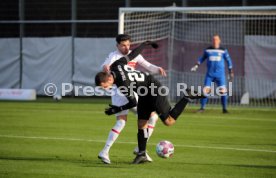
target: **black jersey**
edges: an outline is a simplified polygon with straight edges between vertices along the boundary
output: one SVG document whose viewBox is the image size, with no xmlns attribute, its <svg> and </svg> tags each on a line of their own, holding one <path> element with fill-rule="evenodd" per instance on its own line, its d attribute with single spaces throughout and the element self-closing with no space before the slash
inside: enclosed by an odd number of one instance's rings
<svg viewBox="0 0 276 178">
<path fill-rule="evenodd" d="M 127 65 L 127 58 L 123 57 L 115 62 L 111 65 L 110 69 L 113 73 L 114 79 L 115 79 L 115 83 L 118 87 L 122 86 L 127 87 L 133 86 L 134 92 L 137 92 L 137 89 L 142 86 L 148 88 L 149 85 L 153 82 L 152 79 L 153 78 L 150 74 L 140 71 L 136 70 L 131 67 Z"/>
<path fill-rule="evenodd" d="M 122 57 L 111 65 L 110 69 L 114 78 L 114 84 L 116 84 L 121 93 L 125 95 L 130 102 L 135 99 L 133 93 L 131 92 L 136 92 L 139 97 L 139 93 L 145 93 L 145 88 L 148 89 L 152 82 L 154 82 L 153 78 L 150 74 L 140 71 L 136 70 L 131 67 L 127 65 L 128 59 L 127 61 L 127 57 Z M 138 88 L 140 88 L 139 91 L 141 92 L 137 92 Z M 141 87 L 145 87 L 141 89 Z"/>
<path fill-rule="evenodd" d="M 136 105 L 136 100 L 131 90 L 137 93 L 139 97 L 138 107 L 137 112 L 138 110 L 138 119 L 148 120 L 150 116 L 151 112 L 156 111 L 159 115 L 161 119 L 166 119 L 171 108 L 166 96 L 162 96 L 158 94 L 161 83 L 157 80 L 151 75 L 134 69 L 127 65 L 128 59 L 127 57 L 123 57 L 113 63 L 110 68 L 114 77 L 114 84 L 116 84 L 119 90 L 125 95 L 129 102 L 121 108 L 128 109 L 134 106 L 134 102 Z M 155 86 L 151 88 L 151 86 Z"/>
</svg>

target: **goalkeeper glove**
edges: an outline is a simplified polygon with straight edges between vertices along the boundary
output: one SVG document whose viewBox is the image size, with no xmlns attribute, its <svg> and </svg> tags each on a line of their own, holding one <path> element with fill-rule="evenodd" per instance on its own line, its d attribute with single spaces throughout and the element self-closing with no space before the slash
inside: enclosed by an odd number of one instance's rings
<svg viewBox="0 0 276 178">
<path fill-rule="evenodd" d="M 191 68 L 192 73 L 193 72 L 197 72 L 196 71 L 198 68 L 198 64 L 197 64 Z"/>
<path fill-rule="evenodd" d="M 233 81 L 234 77 L 234 73 L 232 69 L 229 69 L 228 79 L 231 83 Z"/>
<path fill-rule="evenodd" d="M 115 114 L 123 110 L 121 109 L 123 108 L 113 105 L 109 104 L 109 108 L 107 108 L 105 109 L 105 113 L 106 115 L 110 115 Z"/>
</svg>

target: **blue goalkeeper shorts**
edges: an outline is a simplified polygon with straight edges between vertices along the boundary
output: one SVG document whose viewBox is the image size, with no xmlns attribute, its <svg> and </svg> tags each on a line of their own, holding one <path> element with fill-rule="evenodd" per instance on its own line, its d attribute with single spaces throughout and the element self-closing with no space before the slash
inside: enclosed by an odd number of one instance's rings
<svg viewBox="0 0 276 178">
<path fill-rule="evenodd" d="M 216 83 L 217 87 L 224 87 L 225 89 L 226 85 L 225 77 L 224 75 L 220 77 L 213 77 L 206 75 L 205 77 L 204 86 L 207 87 L 211 87 L 211 83 L 213 82 Z"/>
</svg>

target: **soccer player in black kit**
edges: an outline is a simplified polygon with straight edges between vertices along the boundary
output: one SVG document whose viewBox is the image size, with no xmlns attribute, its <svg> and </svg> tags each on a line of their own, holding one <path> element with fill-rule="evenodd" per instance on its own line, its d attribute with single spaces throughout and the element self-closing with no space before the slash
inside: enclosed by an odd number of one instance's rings
<svg viewBox="0 0 276 178">
<path fill-rule="evenodd" d="M 128 55 L 119 59 L 113 63 L 110 67 L 110 73 L 106 72 L 100 72 L 96 75 L 95 80 L 95 84 L 105 89 L 111 88 L 114 83 L 127 98 L 129 102 L 121 107 L 112 105 L 104 111 L 107 115 L 111 115 L 119 112 L 123 110 L 129 109 L 137 105 L 138 121 L 138 142 L 139 152 L 133 162 L 135 164 L 143 163 L 148 161 L 145 155 L 148 136 L 147 122 L 150 116 L 151 112 L 155 111 L 159 116 L 162 121 L 165 125 L 169 126 L 173 125 L 186 106 L 190 99 L 195 99 L 204 97 L 194 92 L 193 94 L 195 95 L 187 94 L 173 107 L 171 107 L 168 101 L 167 96 L 158 93 L 158 89 L 162 93 L 162 86 L 160 82 L 151 75 L 140 71 L 135 70 L 127 65 L 128 62 L 132 60 L 139 55 L 146 46 L 150 46 L 154 48 L 158 48 L 158 46 L 155 42 L 147 41 L 136 48 Z M 134 95 L 130 90 L 126 91 L 125 89 L 130 89 L 130 87 L 139 95 L 138 105 Z M 136 91 L 141 87 L 139 92 Z"/>
</svg>

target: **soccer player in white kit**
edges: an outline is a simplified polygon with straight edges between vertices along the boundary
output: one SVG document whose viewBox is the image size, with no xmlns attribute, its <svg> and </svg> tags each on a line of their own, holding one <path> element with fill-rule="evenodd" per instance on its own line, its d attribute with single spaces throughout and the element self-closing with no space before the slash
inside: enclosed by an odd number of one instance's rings
<svg viewBox="0 0 276 178">
<path fill-rule="evenodd" d="M 102 160 L 105 164 L 110 164 L 111 162 L 109 158 L 109 151 L 111 147 L 118 137 L 121 132 L 125 126 L 127 119 L 128 110 L 125 110 L 115 114 L 117 120 L 115 124 L 109 133 L 108 138 L 104 147 L 100 153 L 99 152 L 98 158 Z M 129 35 L 123 34 L 119 34 L 116 38 L 117 46 L 117 50 L 110 53 L 108 57 L 102 65 L 102 70 L 109 73 L 109 68 L 112 63 L 124 56 L 130 54 L 130 41 L 131 39 Z M 140 55 L 133 60 L 128 63 L 128 65 L 134 68 L 136 67 L 137 63 L 148 71 L 153 74 L 159 74 L 163 76 L 167 76 L 165 70 L 161 67 L 156 66 L 152 64 L 147 61 Z M 115 87 L 112 88 L 116 91 L 114 96 L 113 94 L 111 98 L 112 100 L 112 105 L 120 106 L 124 105 L 128 102 L 127 98 L 123 95 L 119 93 L 120 91 Z M 148 121 L 149 137 L 152 135 L 155 125 L 158 119 L 158 115 L 154 112 L 152 112 Z M 133 153 L 138 153 L 139 151 L 137 146 Z M 147 155 L 148 160 L 152 161 L 152 159 Z"/>
</svg>

